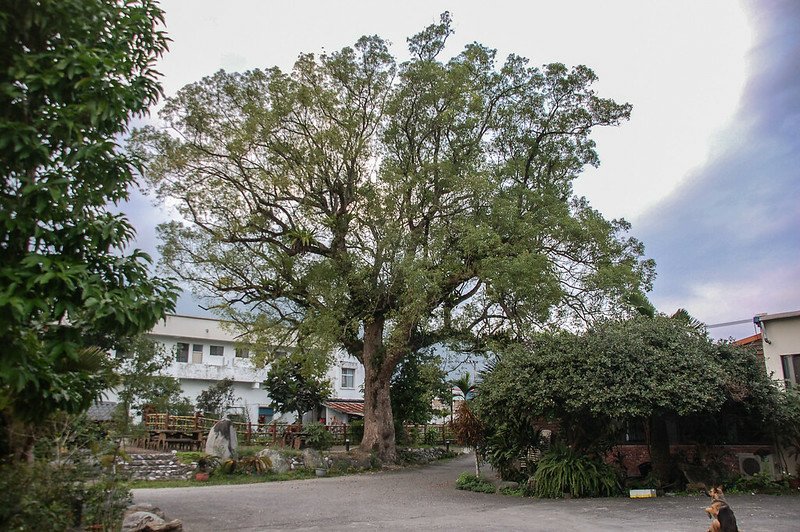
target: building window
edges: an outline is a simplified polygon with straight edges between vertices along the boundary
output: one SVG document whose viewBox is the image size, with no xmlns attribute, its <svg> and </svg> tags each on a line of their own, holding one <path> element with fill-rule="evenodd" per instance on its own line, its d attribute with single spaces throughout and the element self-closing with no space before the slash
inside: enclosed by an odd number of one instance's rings
<svg viewBox="0 0 800 532">
<path fill-rule="evenodd" d="M 223 356 L 224 354 L 224 347 L 222 346 L 211 345 L 210 348 L 210 355 L 213 356 Z"/>
<path fill-rule="evenodd" d="M 795 354 L 793 355 L 782 355 L 781 358 L 784 379 L 788 387 L 789 386 L 795 386 L 800 384 L 800 354 Z"/>
<path fill-rule="evenodd" d="M 235 351 L 235 357 L 240 358 L 249 358 L 250 354 L 249 349 L 243 348 L 236 348 Z"/>
<path fill-rule="evenodd" d="M 191 362 L 197 364 L 202 364 L 202 359 L 204 344 L 193 344 L 192 349 L 192 358 Z"/>
<path fill-rule="evenodd" d="M 177 343 L 176 356 L 176 361 L 185 363 L 188 362 L 189 344 L 185 343 L 181 343 Z"/>
<path fill-rule="evenodd" d="M 342 368 L 342 379 L 341 381 L 343 389 L 354 388 L 355 372 L 355 368 Z"/>
</svg>

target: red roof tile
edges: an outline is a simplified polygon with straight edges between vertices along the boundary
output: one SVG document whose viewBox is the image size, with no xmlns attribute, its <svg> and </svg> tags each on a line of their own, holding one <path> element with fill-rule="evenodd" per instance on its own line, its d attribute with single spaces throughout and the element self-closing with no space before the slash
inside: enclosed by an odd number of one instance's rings
<svg viewBox="0 0 800 532">
<path fill-rule="evenodd" d="M 357 400 L 333 400 L 329 401 L 326 401 L 323 405 L 334 410 L 351 415 L 364 416 L 364 402 Z"/>
</svg>

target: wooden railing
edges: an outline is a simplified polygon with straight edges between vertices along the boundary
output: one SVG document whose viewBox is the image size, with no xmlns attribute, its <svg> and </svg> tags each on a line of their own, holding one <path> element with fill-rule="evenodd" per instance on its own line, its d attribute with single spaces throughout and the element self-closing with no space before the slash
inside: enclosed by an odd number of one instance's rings
<svg viewBox="0 0 800 532">
<path fill-rule="evenodd" d="M 248 422 L 239 422 L 233 421 L 238 440 L 245 445 L 252 445 L 259 444 L 268 445 L 289 443 L 292 434 L 296 434 L 302 430 L 301 425 L 276 422 L 265 424 L 255 424 Z M 193 416 L 179 416 L 162 413 L 151 413 L 144 416 L 144 424 L 149 431 L 208 431 L 220 420 L 204 416 L 198 413 Z M 405 425 L 406 432 L 415 444 L 444 445 L 448 440 L 453 441 L 453 435 L 449 424 L 428 424 L 426 425 Z M 351 444 L 357 445 L 352 436 L 352 428 L 344 423 L 335 425 L 326 425 L 326 430 L 333 436 L 333 445 L 344 445 L 349 438 Z"/>
</svg>

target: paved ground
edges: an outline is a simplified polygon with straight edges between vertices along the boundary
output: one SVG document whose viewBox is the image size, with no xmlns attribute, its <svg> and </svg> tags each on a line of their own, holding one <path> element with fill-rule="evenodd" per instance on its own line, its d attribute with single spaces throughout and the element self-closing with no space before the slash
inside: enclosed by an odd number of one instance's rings
<svg viewBox="0 0 800 532">
<path fill-rule="evenodd" d="M 545 501 L 459 491 L 453 487 L 459 472 L 472 470 L 472 456 L 463 456 L 455 460 L 415 469 L 340 477 L 246 485 L 134 490 L 135 501 L 153 503 L 165 510 L 169 518 L 181 518 L 188 532 L 235 530 L 459 530 L 612 531 L 705 531 L 709 523 L 703 510 L 709 500 L 704 497 L 667 497 L 643 500 L 621 498 Z M 790 496 L 739 495 L 728 497 L 741 528 L 747 532 L 800 532 L 800 497 Z"/>
</svg>

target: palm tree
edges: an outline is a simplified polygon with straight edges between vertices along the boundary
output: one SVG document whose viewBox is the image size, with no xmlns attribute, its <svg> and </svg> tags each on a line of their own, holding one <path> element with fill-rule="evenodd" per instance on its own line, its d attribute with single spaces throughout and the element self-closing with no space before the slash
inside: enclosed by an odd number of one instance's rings
<svg viewBox="0 0 800 532">
<path fill-rule="evenodd" d="M 461 375 L 458 379 L 453 380 L 449 381 L 453 388 L 457 388 L 461 393 L 465 400 L 471 399 L 470 395 L 469 397 L 470 392 L 474 392 L 476 385 L 472 378 L 470 373 L 467 371 Z"/>
</svg>

